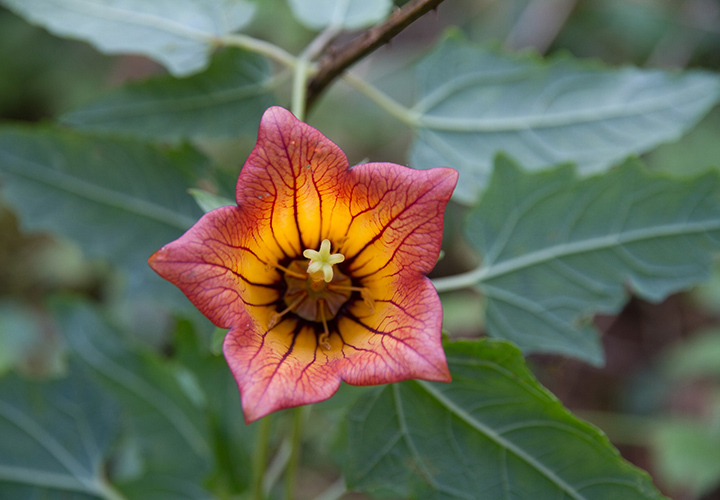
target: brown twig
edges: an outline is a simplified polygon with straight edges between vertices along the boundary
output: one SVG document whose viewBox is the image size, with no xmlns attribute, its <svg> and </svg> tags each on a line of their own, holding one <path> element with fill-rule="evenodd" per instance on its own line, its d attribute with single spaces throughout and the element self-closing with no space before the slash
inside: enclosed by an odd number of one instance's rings
<svg viewBox="0 0 720 500">
<path fill-rule="evenodd" d="M 444 0 L 412 0 L 396 11 L 383 24 L 370 28 L 341 48 L 326 50 L 325 55 L 320 59 L 318 71 L 308 84 L 307 99 L 308 110 L 327 86 L 348 68 L 375 50 L 388 42 L 413 22 L 431 10 L 435 9 Z"/>
</svg>

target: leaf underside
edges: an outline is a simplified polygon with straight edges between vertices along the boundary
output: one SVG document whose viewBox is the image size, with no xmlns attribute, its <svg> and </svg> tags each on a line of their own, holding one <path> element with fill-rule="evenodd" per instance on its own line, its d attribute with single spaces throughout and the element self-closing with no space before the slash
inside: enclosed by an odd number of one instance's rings
<svg viewBox="0 0 720 500">
<path fill-rule="evenodd" d="M 380 22 L 388 15 L 393 5 L 392 0 L 288 0 L 294 17 L 302 24 L 311 29 L 320 30 L 331 26 L 350 30 L 363 28 Z"/>
<path fill-rule="evenodd" d="M 699 72 L 676 73 L 632 68 L 611 69 L 596 63 L 580 62 L 566 56 L 543 61 L 531 56 L 509 55 L 449 37 L 417 66 L 419 97 L 411 111 L 416 115 L 415 137 L 410 156 L 410 164 L 418 169 L 449 165 L 462 173 L 454 199 L 464 203 L 474 203 L 487 183 L 495 155 L 502 151 L 513 157 L 528 169 L 535 170 L 567 162 L 575 162 L 582 174 L 604 171 L 632 154 L 644 153 L 660 143 L 676 139 L 693 126 L 720 99 L 720 78 L 715 74 Z"/>
<path fill-rule="evenodd" d="M 0 0 L 6 6 L 32 23 L 40 25 L 56 35 L 83 40 L 92 44 L 102 52 L 110 54 L 141 54 L 149 57 L 164 65 L 174 76 L 185 76 L 206 69 L 217 38 L 248 26 L 256 9 L 252 3 L 244 0 L 154 0 L 150 2 L 143 0 L 115 0 L 111 2 L 97 0 Z"/>
<path fill-rule="evenodd" d="M 714 253 L 720 246 L 720 179 L 716 172 L 684 180 L 648 173 L 637 161 L 631 161 L 601 176 L 579 179 L 571 166 L 562 166 L 550 171 L 531 173 L 523 170 L 507 158 L 499 157 L 488 189 L 478 206 L 469 213 L 466 234 L 469 241 L 481 254 L 483 262 L 477 273 L 480 291 L 487 296 L 487 327 L 489 335 L 513 341 L 526 352 L 545 352 L 569 355 L 597 364 L 602 363 L 603 356 L 596 331 L 590 321 L 596 312 L 616 312 L 627 299 L 627 288 L 650 301 L 660 301 L 669 294 L 687 288 L 708 278 Z"/>
</svg>

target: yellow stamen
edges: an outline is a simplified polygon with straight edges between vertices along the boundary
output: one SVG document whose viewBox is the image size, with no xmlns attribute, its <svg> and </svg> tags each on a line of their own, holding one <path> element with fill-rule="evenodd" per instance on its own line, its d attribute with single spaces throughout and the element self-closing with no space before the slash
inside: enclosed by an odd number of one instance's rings
<svg viewBox="0 0 720 500">
<path fill-rule="evenodd" d="M 298 298 L 291 303 L 288 307 L 279 313 L 277 312 L 273 312 L 270 317 L 268 324 L 268 330 L 274 328 L 278 323 L 282 316 L 293 310 L 304 300 L 308 297 L 308 292 L 304 292 L 300 294 Z"/>
<path fill-rule="evenodd" d="M 278 264 L 269 264 L 266 269 L 269 269 L 276 268 L 282 271 L 286 274 L 296 278 L 301 279 L 303 280 L 307 278 L 307 275 L 296 272 L 291 270 L 286 267 L 282 266 Z"/>
<path fill-rule="evenodd" d="M 328 289 L 336 291 L 355 291 L 360 292 L 362 298 L 364 302 L 369 308 L 371 313 L 374 312 L 375 304 L 371 292 L 369 288 L 363 287 L 345 286 L 343 285 L 327 284 Z"/>
<path fill-rule="evenodd" d="M 331 282 L 333 278 L 333 265 L 343 262 L 345 258 L 343 254 L 339 253 L 331 254 L 331 243 L 328 239 L 324 239 L 321 243 L 319 251 L 311 249 L 307 249 L 303 251 L 303 256 L 310 260 L 307 270 L 308 275 L 316 282 L 323 280 L 327 283 Z"/>
<path fill-rule="evenodd" d="M 325 301 L 321 299 L 318 302 L 319 311 L 324 330 L 324 333 L 320 335 L 318 339 L 318 343 L 326 350 L 330 351 L 332 347 L 328 340 L 330 335 L 325 314 Z"/>
</svg>

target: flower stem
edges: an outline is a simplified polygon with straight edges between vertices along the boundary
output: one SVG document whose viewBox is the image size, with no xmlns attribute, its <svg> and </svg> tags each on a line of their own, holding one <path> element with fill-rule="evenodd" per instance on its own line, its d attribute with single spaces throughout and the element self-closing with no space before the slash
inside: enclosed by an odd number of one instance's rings
<svg viewBox="0 0 720 500">
<path fill-rule="evenodd" d="M 309 410 L 311 406 L 298 407 L 293 410 L 293 415 L 291 431 L 291 452 L 285 476 L 285 500 L 293 500 L 296 486 L 296 478 L 300 455 L 300 450 L 302 443 L 302 429 L 306 414 Z"/>
<path fill-rule="evenodd" d="M 297 61 L 294 70 L 292 92 L 292 97 L 291 110 L 297 119 L 303 121 L 305 120 L 306 100 L 306 87 L 310 65 L 309 61 L 301 57 Z"/>
<path fill-rule="evenodd" d="M 253 459 L 252 496 L 252 500 L 263 500 L 265 496 L 263 489 L 263 482 L 267 466 L 269 442 L 271 432 L 271 416 L 266 416 L 259 421 L 259 434 L 254 448 Z"/>
<path fill-rule="evenodd" d="M 431 10 L 436 8 L 444 0 L 410 0 L 392 13 L 384 23 L 374 26 L 363 32 L 346 45 L 334 51 L 323 58 L 312 80 L 309 84 L 309 100 L 311 105 L 329 84 L 351 66 L 391 40 L 413 22 Z"/>
<path fill-rule="evenodd" d="M 316 64 L 312 63 L 312 60 L 317 57 L 328 44 L 340 33 L 341 29 L 332 25 L 319 34 L 300 54 L 295 60 L 294 73 L 292 92 L 292 113 L 300 120 L 304 120 L 307 103 L 307 85 L 308 79 L 316 70 Z"/>
</svg>

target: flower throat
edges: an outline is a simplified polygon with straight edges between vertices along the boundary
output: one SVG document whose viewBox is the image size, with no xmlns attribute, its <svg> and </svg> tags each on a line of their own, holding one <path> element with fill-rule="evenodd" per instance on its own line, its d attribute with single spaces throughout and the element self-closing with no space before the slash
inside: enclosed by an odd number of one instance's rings
<svg viewBox="0 0 720 500">
<path fill-rule="evenodd" d="M 303 255 L 307 260 L 292 260 L 287 267 L 275 266 L 284 273 L 284 277 L 287 288 L 283 298 L 286 308 L 282 311 L 273 313 L 270 318 L 268 328 L 272 329 L 285 314 L 292 313 L 305 320 L 322 323 L 324 332 L 318 338 L 319 344 L 326 350 L 332 350 L 329 340 L 330 334 L 327 321 L 334 319 L 340 309 L 350 298 L 353 292 L 359 292 L 363 300 L 372 311 L 375 307 L 369 289 L 362 287 L 352 286 L 352 279 L 333 267 L 346 259 L 342 253 L 331 253 L 331 242 L 326 239 L 321 242 L 319 250 L 307 249 L 303 251 Z"/>
</svg>

